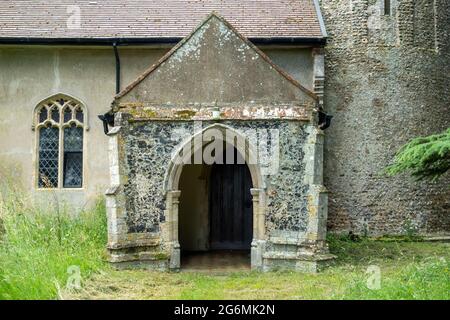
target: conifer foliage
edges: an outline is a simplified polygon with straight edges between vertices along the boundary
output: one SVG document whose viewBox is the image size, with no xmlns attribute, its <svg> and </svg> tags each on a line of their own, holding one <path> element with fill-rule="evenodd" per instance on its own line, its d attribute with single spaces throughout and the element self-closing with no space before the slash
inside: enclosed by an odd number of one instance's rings
<svg viewBox="0 0 450 320">
<path fill-rule="evenodd" d="M 414 139 L 402 147 L 396 154 L 393 164 L 386 168 L 387 174 L 392 176 L 404 172 L 409 172 L 419 180 L 436 180 L 450 169 L 450 128 L 440 134 L 437 134 L 425 137 L 419 137 Z"/>
</svg>

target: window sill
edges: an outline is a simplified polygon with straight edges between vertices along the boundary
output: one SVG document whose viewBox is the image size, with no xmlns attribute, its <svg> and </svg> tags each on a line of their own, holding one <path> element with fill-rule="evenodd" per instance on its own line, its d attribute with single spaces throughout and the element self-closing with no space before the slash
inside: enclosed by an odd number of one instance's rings
<svg viewBox="0 0 450 320">
<path fill-rule="evenodd" d="M 84 191 L 87 189 L 83 187 L 84 188 L 36 188 L 35 190 L 39 192 L 50 192 L 54 191 L 61 192 L 65 192 L 78 191 L 76 192 Z"/>
</svg>

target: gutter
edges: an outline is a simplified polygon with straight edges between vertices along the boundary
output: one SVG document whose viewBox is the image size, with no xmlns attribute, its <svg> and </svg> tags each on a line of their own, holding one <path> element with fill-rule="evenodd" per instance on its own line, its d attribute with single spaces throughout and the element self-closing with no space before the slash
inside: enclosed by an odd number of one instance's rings
<svg viewBox="0 0 450 320">
<path fill-rule="evenodd" d="M 115 58 L 116 80 L 116 93 L 117 95 L 120 91 L 121 85 L 121 65 L 119 53 L 117 44 L 118 43 L 114 42 L 113 47 Z M 110 111 L 109 111 L 102 115 L 98 115 L 98 118 L 102 121 L 103 125 L 104 135 L 108 135 L 109 130 L 109 126 L 114 126 L 114 114 Z"/>
<path fill-rule="evenodd" d="M 256 45 L 267 44 L 293 45 L 317 45 L 324 46 L 326 43 L 326 37 L 318 38 L 294 38 L 278 37 L 274 37 L 272 38 L 248 38 L 249 41 Z"/>
<path fill-rule="evenodd" d="M 169 44 L 174 45 L 181 41 L 184 37 L 175 37 L 167 38 L 163 37 L 159 38 L 40 38 L 18 37 L 4 37 L 0 39 L 0 44 L 11 44 L 34 45 L 63 45 L 110 46 L 115 44 L 116 46 L 135 45 L 164 44 Z M 248 38 L 248 40 L 255 44 L 283 44 L 287 45 L 291 44 L 312 45 L 326 45 L 326 35 L 319 38 L 280 37 L 260 38 Z M 323 21 L 320 14 L 319 16 L 319 21 Z M 322 35 L 324 32 L 322 29 Z"/>
<path fill-rule="evenodd" d="M 120 91 L 121 75 L 121 65 L 120 58 L 116 42 L 114 42 L 113 45 L 114 52 L 115 56 L 116 68 L 116 93 L 117 95 Z"/>
</svg>

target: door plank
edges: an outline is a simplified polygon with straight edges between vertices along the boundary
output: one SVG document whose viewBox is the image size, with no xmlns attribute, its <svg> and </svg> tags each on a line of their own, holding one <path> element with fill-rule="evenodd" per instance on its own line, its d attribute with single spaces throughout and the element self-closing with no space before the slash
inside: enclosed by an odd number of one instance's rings
<svg viewBox="0 0 450 320">
<path fill-rule="evenodd" d="M 250 173 L 247 165 L 240 165 L 214 164 L 211 171 L 210 188 L 210 239 L 211 249 L 250 249 L 252 237 L 253 223 L 252 215 L 253 211 L 250 190 L 252 186 Z"/>
</svg>

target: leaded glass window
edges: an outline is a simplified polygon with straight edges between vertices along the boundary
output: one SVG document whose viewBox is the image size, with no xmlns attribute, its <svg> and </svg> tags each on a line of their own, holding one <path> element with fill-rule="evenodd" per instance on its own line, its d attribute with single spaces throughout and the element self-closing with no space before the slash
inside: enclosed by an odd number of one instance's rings
<svg viewBox="0 0 450 320">
<path fill-rule="evenodd" d="M 83 187 L 83 144 L 84 128 L 83 126 L 85 113 L 82 105 L 75 100 L 64 97 L 55 97 L 47 100 L 37 107 L 35 119 L 37 124 L 38 144 L 38 181 L 37 183 L 39 188 L 79 188 Z"/>
<path fill-rule="evenodd" d="M 64 122 L 69 122 L 72 118 L 72 112 L 71 108 L 67 107 L 66 107 L 64 111 Z"/>
<path fill-rule="evenodd" d="M 48 116 L 48 112 L 46 108 L 44 107 L 42 108 L 41 109 L 39 113 L 39 122 L 45 122 L 47 120 Z"/>
<path fill-rule="evenodd" d="M 51 112 L 51 116 L 52 120 L 56 122 L 57 123 L 59 123 L 60 117 L 60 110 L 58 108 L 54 107 L 53 107 Z"/>
<path fill-rule="evenodd" d="M 75 111 L 76 113 L 75 117 L 77 121 L 81 122 L 82 124 L 83 122 L 84 115 L 83 112 L 81 108 L 77 108 Z"/>
<path fill-rule="evenodd" d="M 82 175 L 83 163 L 82 159 L 83 139 L 83 128 L 77 127 L 73 123 L 72 126 L 64 128 L 64 168 L 63 172 L 64 176 L 64 188 L 78 188 L 82 186 Z"/>
<path fill-rule="evenodd" d="M 40 138 L 39 145 L 39 187 L 46 188 L 54 188 L 58 186 L 58 172 L 59 150 L 59 128 L 55 127 L 42 127 L 39 131 Z"/>
</svg>

